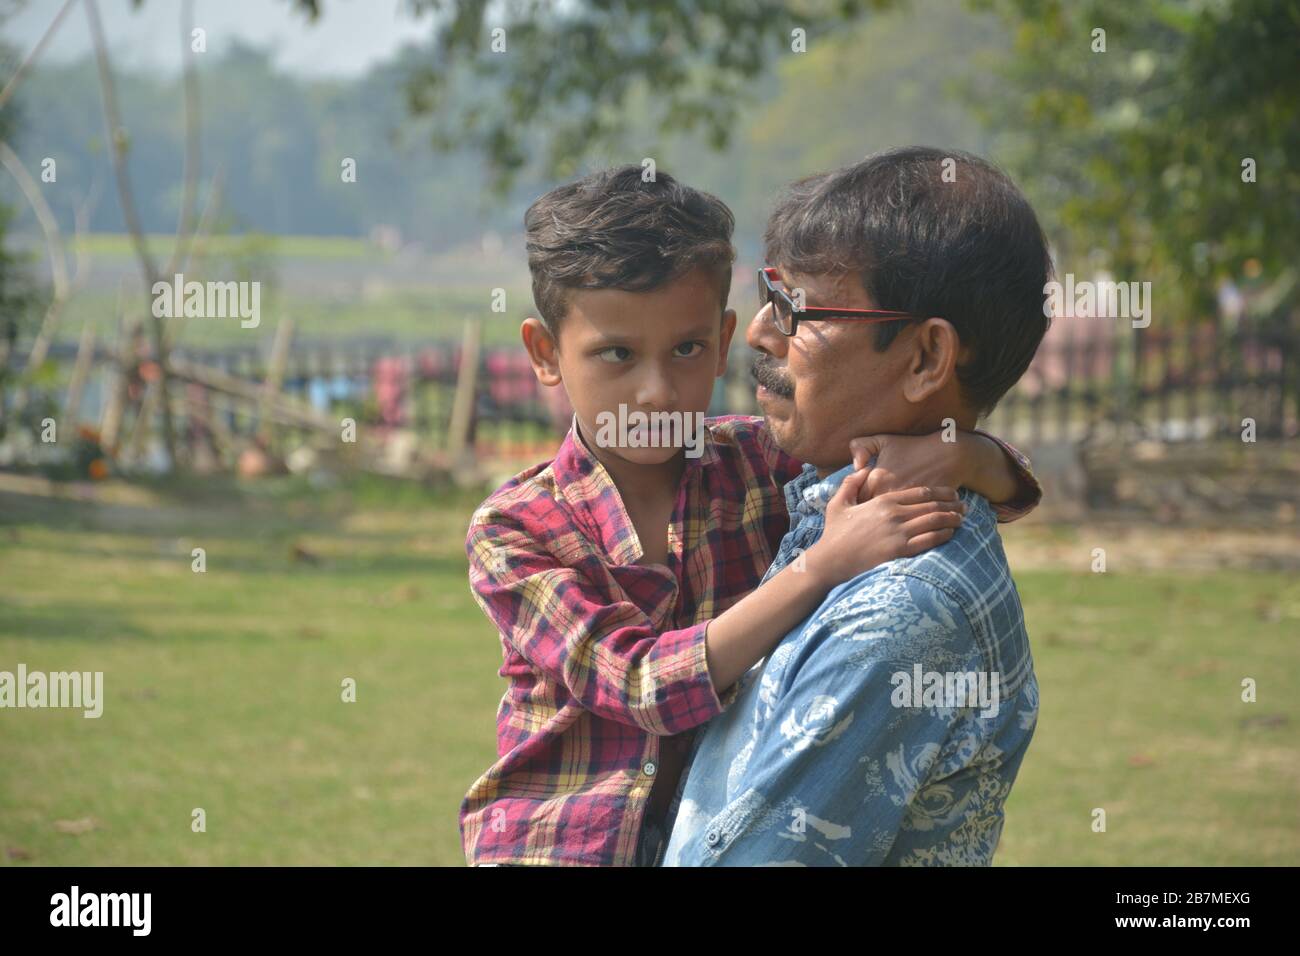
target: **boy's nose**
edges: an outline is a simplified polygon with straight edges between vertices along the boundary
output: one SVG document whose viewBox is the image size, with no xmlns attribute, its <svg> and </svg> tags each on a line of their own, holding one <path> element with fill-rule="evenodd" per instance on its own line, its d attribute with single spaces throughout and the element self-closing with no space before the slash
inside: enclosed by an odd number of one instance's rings
<svg viewBox="0 0 1300 956">
<path fill-rule="evenodd" d="M 658 410 L 668 410 L 673 408 L 677 399 L 676 390 L 670 377 L 659 372 L 648 372 L 639 382 L 636 398 L 638 405 Z"/>
</svg>

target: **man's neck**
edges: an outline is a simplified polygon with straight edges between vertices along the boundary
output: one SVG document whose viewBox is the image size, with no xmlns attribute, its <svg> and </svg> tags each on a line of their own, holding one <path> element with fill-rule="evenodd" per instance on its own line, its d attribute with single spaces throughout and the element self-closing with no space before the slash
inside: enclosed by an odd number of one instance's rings
<svg viewBox="0 0 1300 956">
<path fill-rule="evenodd" d="M 971 412 L 964 410 L 958 412 L 946 411 L 926 416 L 915 421 L 908 427 L 898 430 L 895 434 L 920 435 L 929 434 L 944 427 L 947 420 L 953 419 L 956 429 L 966 431 L 973 430 L 978 422 L 978 416 Z M 825 467 L 817 466 L 816 471 L 819 479 L 823 479 L 851 463 L 852 458 L 848 457 L 842 462 Z M 863 437 L 869 433 L 864 432 Z"/>
</svg>

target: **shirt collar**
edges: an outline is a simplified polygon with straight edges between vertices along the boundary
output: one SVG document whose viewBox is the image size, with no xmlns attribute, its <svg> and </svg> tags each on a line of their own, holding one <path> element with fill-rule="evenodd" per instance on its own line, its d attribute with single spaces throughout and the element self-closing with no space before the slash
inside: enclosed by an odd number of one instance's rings
<svg viewBox="0 0 1300 956">
<path fill-rule="evenodd" d="M 826 508 L 845 478 L 855 470 L 851 463 L 823 478 L 818 478 L 815 466 L 804 463 L 802 473 L 787 483 L 784 492 L 791 519 L 791 529 L 804 517 L 814 514 L 824 515 Z M 973 511 L 988 506 L 985 499 L 964 488 L 958 490 L 958 497 L 969 505 Z M 872 465 L 877 459 L 871 458 Z"/>
<path fill-rule="evenodd" d="M 850 463 L 823 478 L 818 477 L 816 467 L 811 464 L 804 464 L 802 472 L 786 484 L 784 491 L 787 507 L 792 519 L 792 527 L 796 519 L 816 513 L 824 515 L 827 505 L 838 489 L 844 478 L 853 472 L 853 464 Z"/>
<path fill-rule="evenodd" d="M 684 474 L 716 462 L 719 456 L 712 433 L 706 422 L 703 430 L 702 451 L 699 456 L 685 458 Z M 609 477 L 603 466 L 587 446 L 580 436 L 579 431 L 578 418 L 575 412 L 571 421 L 571 426 L 565 441 L 572 440 L 575 454 L 586 459 Z"/>
<path fill-rule="evenodd" d="M 641 557 L 643 550 L 637 545 L 637 535 L 615 484 L 605 467 L 595 456 L 580 436 L 577 416 L 575 412 L 568 432 L 555 458 L 553 468 L 558 487 L 573 510 L 588 537 L 597 542 L 615 565 L 633 563 Z M 686 457 L 681 481 L 694 480 L 694 475 L 708 465 L 716 463 L 720 459 L 711 430 L 706 423 L 703 432 L 702 452 L 698 457 Z"/>
</svg>

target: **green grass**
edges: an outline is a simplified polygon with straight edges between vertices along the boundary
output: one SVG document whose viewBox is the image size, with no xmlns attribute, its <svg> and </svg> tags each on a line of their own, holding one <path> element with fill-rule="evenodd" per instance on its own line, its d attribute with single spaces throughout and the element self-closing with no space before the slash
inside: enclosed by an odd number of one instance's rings
<svg viewBox="0 0 1300 956">
<path fill-rule="evenodd" d="M 390 289 L 365 302 L 296 296 L 287 304 L 284 296 L 262 295 L 258 326 L 243 329 L 239 318 L 195 318 L 167 320 L 179 347 L 231 348 L 268 347 L 280 319 L 287 315 L 293 318 L 295 339 L 346 341 L 350 339 L 375 337 L 422 344 L 437 341 L 460 343 L 466 316 L 482 319 L 482 342 L 485 347 L 506 346 L 522 349 L 518 327 L 531 305 L 530 293 L 524 288 L 506 289 L 512 308 L 508 314 L 490 313 L 484 291 L 462 287 L 433 291 Z M 118 300 L 115 291 L 82 291 L 68 303 L 55 339 L 76 344 L 87 322 L 96 329 L 100 346 L 116 342 Z"/>
<path fill-rule="evenodd" d="M 1295 637 L 1300 625 L 1300 584 L 1291 573 L 1249 571 L 1165 574 L 1017 571 L 1041 692 L 1040 715 L 1034 740 L 1007 807 L 1008 820 L 998 860 L 1001 864 L 1164 865 L 1293 865 L 1300 861 L 1300 820 L 1295 813 L 1300 787 L 1300 751 L 1295 730 L 1300 722 L 1300 675 L 1297 671 Z M 1242 679 L 1256 680 L 1258 702 L 1242 703 Z M 1106 810 L 1106 833 L 1091 831 L 1093 808 Z"/>
<path fill-rule="evenodd" d="M 461 341 L 467 316 L 481 319 L 483 345 L 520 347 L 519 325 L 533 307 L 527 272 L 517 260 L 504 264 L 469 247 L 424 254 L 393 254 L 361 238 L 259 234 L 211 235 L 204 244 L 201 257 L 190 262 L 185 271 L 187 279 L 202 281 L 256 280 L 261 282 L 259 325 L 245 328 L 238 317 L 168 319 L 169 332 L 182 347 L 239 348 L 269 344 L 280 318 L 292 317 L 297 340 L 344 340 L 360 338 L 391 338 L 400 342 Z M 110 267 L 77 288 L 63 309 L 55 337 L 58 342 L 77 343 L 86 324 L 95 327 L 101 347 L 116 340 L 120 312 L 147 316 L 150 304 L 141 285 L 129 234 L 93 233 L 81 238 L 87 263 Z M 174 236 L 153 234 L 144 239 L 160 270 L 173 253 Z M 40 310 L 34 310 L 24 321 L 19 351 L 25 350 L 39 323 Z M 506 290 L 506 312 L 492 312 L 492 289 Z M 43 243 L 28 243 L 28 251 L 40 262 L 46 254 Z M 75 252 L 69 238 L 66 251 L 71 264 Z"/>
<path fill-rule="evenodd" d="M 7 497 L 0 506 L 7 519 L 0 536 L 0 668 L 103 670 L 106 702 L 99 720 L 60 710 L 0 712 L 0 846 L 22 848 L 36 864 L 272 864 L 454 863 L 460 858 L 456 811 L 460 797 L 491 751 L 497 684 L 491 635 L 468 593 L 462 544 L 472 500 L 447 508 L 409 500 L 398 510 L 357 513 L 266 496 L 240 502 L 168 501 L 159 508 L 34 506 Z M 55 821 L 89 818 L 99 827 L 76 837 L 55 831 Z M 207 833 L 192 834 L 189 821 L 195 806 L 207 811 Z M 207 572 L 190 571 L 193 547 L 207 549 Z M 356 679 L 357 703 L 341 703 L 341 681 Z M 294 544 L 316 556 L 318 564 L 292 560 Z"/>
<path fill-rule="evenodd" d="M 469 596 L 463 552 L 464 529 L 478 494 L 429 492 L 379 482 L 317 494 L 288 479 L 244 488 L 233 484 L 135 489 L 114 504 L 85 504 L 0 493 L 0 670 L 103 670 L 106 703 L 98 721 L 64 710 L 0 711 L 0 862 L 34 864 L 459 864 L 457 809 L 465 790 L 494 757 L 494 713 L 503 690 L 497 638 Z M 1019 568 L 1016 575 L 1025 604 L 1042 696 L 1039 726 L 1009 804 L 998 864 L 1279 864 L 1300 862 L 1300 828 L 1295 813 L 1300 766 L 1296 743 L 1300 676 L 1294 664 L 1300 585 L 1287 575 L 1244 571 L 1190 575 L 1094 574 Z M 59 832 L 55 823 L 90 817 L 96 828 L 78 835 Z M 1241 678 L 1258 680 L 1259 703 L 1240 703 Z M 1107 833 L 1091 832 L 1092 808 L 1107 809 Z M 207 549 L 207 572 L 190 571 L 193 547 Z M 357 703 L 339 700 L 344 677 L 357 680 Z M 206 810 L 207 833 L 191 833 L 191 811 Z M 294 560 L 295 545 L 315 560 Z"/>
</svg>

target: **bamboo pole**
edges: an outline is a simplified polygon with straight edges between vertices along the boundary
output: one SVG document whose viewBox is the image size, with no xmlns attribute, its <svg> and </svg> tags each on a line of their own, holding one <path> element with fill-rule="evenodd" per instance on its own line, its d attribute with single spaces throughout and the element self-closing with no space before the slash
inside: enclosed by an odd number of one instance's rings
<svg viewBox="0 0 1300 956">
<path fill-rule="evenodd" d="M 267 370 L 258 407 L 259 421 L 259 437 L 265 441 L 269 441 L 272 432 L 264 417 L 274 401 L 279 396 L 293 330 L 292 320 L 286 317 L 281 319 L 277 326 Z"/>
<path fill-rule="evenodd" d="M 151 420 L 160 403 L 161 389 L 158 382 L 150 382 L 147 386 L 139 411 L 133 424 L 130 437 L 126 443 L 126 460 L 136 464 L 143 458 Z"/>
<path fill-rule="evenodd" d="M 466 320 L 463 337 L 462 353 L 448 430 L 447 449 L 448 463 L 454 468 L 459 466 L 463 460 L 473 456 L 473 450 L 470 446 L 469 433 L 472 424 L 479 359 L 481 329 L 479 321 L 471 317 Z"/>
<path fill-rule="evenodd" d="M 82 396 L 94 357 L 96 335 L 94 325 L 88 321 L 84 326 L 68 388 L 64 414 L 70 424 L 77 425 Z"/>
</svg>

